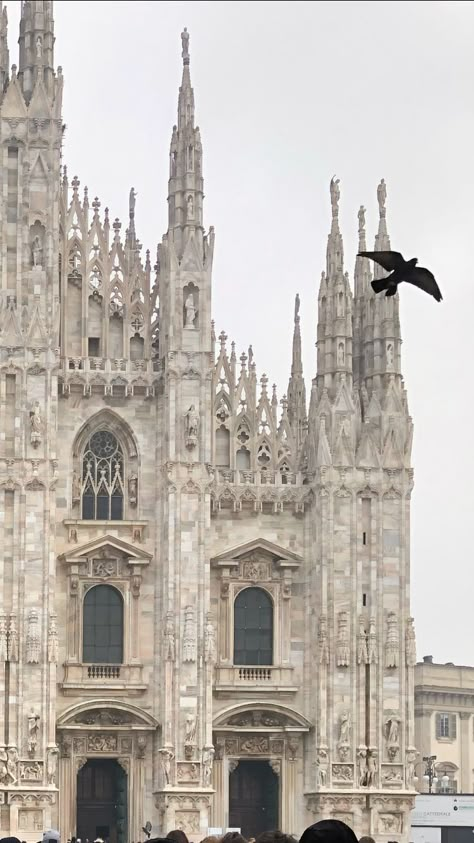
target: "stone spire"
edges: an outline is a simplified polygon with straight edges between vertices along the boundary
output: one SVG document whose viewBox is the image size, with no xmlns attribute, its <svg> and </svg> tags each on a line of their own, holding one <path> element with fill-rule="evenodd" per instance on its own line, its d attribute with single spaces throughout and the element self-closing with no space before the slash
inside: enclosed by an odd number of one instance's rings
<svg viewBox="0 0 474 843">
<path fill-rule="evenodd" d="M 372 358 L 374 381 L 374 386 L 378 388 L 384 375 L 401 375 L 401 337 L 399 313 L 399 299 L 398 292 L 394 297 L 375 296 L 372 291 L 371 295 L 375 297 L 375 306 L 369 309 L 373 315 L 373 342 Z M 383 178 L 377 188 L 377 197 L 379 209 L 379 220 L 378 231 L 375 238 L 374 251 L 391 250 L 390 238 L 387 229 L 386 208 L 387 189 Z M 380 265 L 375 264 L 374 274 L 375 278 L 383 277 L 387 274 Z M 370 334 L 372 329 L 370 325 Z"/>
<path fill-rule="evenodd" d="M 287 406 L 288 418 L 294 437 L 298 454 L 303 441 L 307 422 L 306 409 L 306 393 L 303 372 L 301 345 L 300 318 L 299 314 L 300 304 L 300 299 L 298 293 L 295 298 L 294 323 L 292 357 L 291 374 L 288 385 Z"/>
<path fill-rule="evenodd" d="M 19 70 L 18 74 L 27 103 L 31 98 L 37 78 L 42 76 L 46 90 L 52 97 L 54 93 L 54 33 L 53 4 L 52 0 L 22 0 L 21 10 L 19 46 Z"/>
<path fill-rule="evenodd" d="M 322 273 L 319 294 L 319 306 L 317 340 L 317 383 L 318 389 L 325 387 L 329 390 L 336 390 L 338 385 L 344 380 L 350 388 L 352 380 L 352 294 L 349 281 L 348 273 L 344 273 L 342 237 L 339 226 L 339 180 L 333 177 L 330 186 L 332 213 L 332 221 L 327 247 L 326 273 Z"/>
<path fill-rule="evenodd" d="M 8 38 L 8 25 L 7 8 L 3 4 L 2 0 L 0 0 L 0 96 L 2 95 L 9 75 L 9 61 Z"/>
<path fill-rule="evenodd" d="M 169 231 L 178 259 L 182 257 L 186 245 L 192 233 L 202 246 L 203 236 L 203 190 L 202 167 L 202 148 L 199 127 L 194 127 L 194 94 L 191 84 L 190 71 L 189 34 L 185 27 L 181 35 L 182 45 L 183 73 L 178 102 L 178 123 L 173 128 L 170 150 L 170 171 L 168 196 L 169 214 Z"/>
<path fill-rule="evenodd" d="M 374 296 L 370 283 L 372 279 L 370 262 L 367 258 L 356 257 L 354 279 L 354 288 L 353 347 L 353 360 L 354 382 L 360 385 L 364 376 L 364 335 L 366 304 L 367 296 Z M 361 205 L 358 212 L 358 252 L 367 250 L 365 220 L 366 209 Z"/>
</svg>

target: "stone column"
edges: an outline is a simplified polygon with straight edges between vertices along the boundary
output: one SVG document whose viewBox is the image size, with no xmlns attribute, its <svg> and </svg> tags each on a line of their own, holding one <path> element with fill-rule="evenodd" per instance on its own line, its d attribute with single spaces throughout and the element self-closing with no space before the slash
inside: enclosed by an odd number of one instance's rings
<svg viewBox="0 0 474 843">
<path fill-rule="evenodd" d="M 296 810 L 297 801 L 295 797 L 297 792 L 296 786 L 297 768 L 297 758 L 296 757 L 285 758 L 282 767 L 282 774 L 280 777 L 280 800 L 281 828 L 287 830 L 289 834 L 300 825 Z M 276 770 L 273 764 L 281 766 L 281 762 L 272 762 L 272 767 L 276 773 Z"/>
<path fill-rule="evenodd" d="M 470 729 L 469 731 L 471 712 L 459 712 L 461 724 L 461 780 L 458 784 L 458 790 L 462 793 L 469 793 L 471 789 L 471 776 L 470 753 L 469 749 L 471 742 Z"/>
<path fill-rule="evenodd" d="M 215 757 L 213 767 L 213 786 L 215 791 L 213 799 L 212 812 L 212 826 L 225 828 L 226 784 L 226 761 L 224 757 L 224 742 L 217 739 L 215 747 Z"/>
</svg>

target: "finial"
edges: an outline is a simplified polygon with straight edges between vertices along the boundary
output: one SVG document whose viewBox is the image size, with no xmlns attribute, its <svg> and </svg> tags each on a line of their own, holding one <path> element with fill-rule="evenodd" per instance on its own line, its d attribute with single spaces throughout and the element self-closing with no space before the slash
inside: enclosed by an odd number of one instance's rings
<svg viewBox="0 0 474 843">
<path fill-rule="evenodd" d="M 80 185 L 80 182 L 77 176 L 74 176 L 72 180 L 72 186 L 74 194 L 76 194 L 78 193 L 78 189 Z"/>
<path fill-rule="evenodd" d="M 225 345 L 227 340 L 227 336 L 224 331 L 221 331 L 220 336 L 219 334 L 219 339 L 222 351 L 223 350 L 225 350 Z"/>
<path fill-rule="evenodd" d="M 295 323 L 300 321 L 299 320 L 300 300 L 299 294 L 296 294 L 295 299 L 294 319 Z"/>
<path fill-rule="evenodd" d="M 131 220 L 134 219 L 135 211 L 136 198 L 137 194 L 134 189 L 133 186 L 130 191 L 129 198 L 129 216 Z"/>
<path fill-rule="evenodd" d="M 213 343 L 214 343 L 216 339 L 215 328 L 215 320 L 211 320 L 211 339 Z"/>
<path fill-rule="evenodd" d="M 278 405 L 277 392 L 277 387 L 275 383 L 272 386 L 272 404 Z"/>
<path fill-rule="evenodd" d="M 245 370 L 246 366 L 247 358 L 247 356 L 244 351 L 240 356 L 240 360 L 242 369 L 242 371 Z"/>
<path fill-rule="evenodd" d="M 262 388 L 262 394 L 266 394 L 266 387 L 268 382 L 268 378 L 265 373 L 263 374 L 262 375 L 260 381 Z"/>
<path fill-rule="evenodd" d="M 280 404 L 282 407 L 284 413 L 286 413 L 288 405 L 288 401 L 287 396 L 285 393 L 282 397 L 281 401 L 280 399 Z"/>
<path fill-rule="evenodd" d="M 115 218 L 114 223 L 113 221 L 114 238 L 115 242 L 119 242 L 120 238 L 120 235 L 121 223 L 118 218 Z"/>
<path fill-rule="evenodd" d="M 68 184 L 67 166 L 65 165 L 64 164 L 63 171 L 63 186 L 67 186 Z"/>
<path fill-rule="evenodd" d="M 84 205 L 88 205 L 88 188 L 86 185 L 84 188 L 84 196 L 83 203 Z"/>
<path fill-rule="evenodd" d="M 190 64 L 189 45 L 189 35 L 186 26 L 181 34 L 182 47 L 182 51 L 183 65 Z"/>
<path fill-rule="evenodd" d="M 104 210 L 104 225 L 109 225 L 109 209 L 107 206 Z"/>
<path fill-rule="evenodd" d="M 332 215 L 333 219 L 338 218 L 339 206 L 340 190 L 339 186 L 340 180 L 334 176 L 331 180 L 330 186 L 330 190 L 332 210 Z"/>
<path fill-rule="evenodd" d="M 95 197 L 92 203 L 92 207 L 94 211 L 94 217 L 98 218 L 99 207 L 100 209 L 101 204 L 98 198 L 99 197 Z"/>
<path fill-rule="evenodd" d="M 231 362 L 235 362 L 236 358 L 235 349 L 235 343 L 236 342 L 232 341 L 231 346 Z"/>
<path fill-rule="evenodd" d="M 146 270 L 150 270 L 151 268 L 150 254 L 150 250 L 148 248 L 146 251 L 145 268 Z"/>
<path fill-rule="evenodd" d="M 17 65 L 15 64 L 13 64 L 11 69 L 12 81 L 16 79 L 17 73 Z"/>
<path fill-rule="evenodd" d="M 387 194 L 386 184 L 384 179 L 382 179 L 377 189 L 377 198 L 379 206 L 379 213 L 380 217 L 384 217 L 386 214 L 386 208 L 385 206 Z"/>
</svg>

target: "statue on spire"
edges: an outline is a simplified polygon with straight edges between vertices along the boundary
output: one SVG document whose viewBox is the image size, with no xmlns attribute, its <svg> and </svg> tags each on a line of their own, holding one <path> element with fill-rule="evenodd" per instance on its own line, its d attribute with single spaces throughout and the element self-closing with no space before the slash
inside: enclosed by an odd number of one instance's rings
<svg viewBox="0 0 474 843">
<path fill-rule="evenodd" d="M 130 191 L 129 198 L 129 215 L 130 219 L 133 219 L 135 214 L 135 210 L 136 198 L 137 194 L 134 188 L 132 187 Z"/>
<path fill-rule="evenodd" d="M 365 207 L 361 205 L 358 212 L 359 229 L 358 227 L 359 234 L 363 233 L 365 230 L 365 215 L 366 211 Z"/>
<path fill-rule="evenodd" d="M 181 34 L 182 46 L 182 56 L 183 60 L 189 60 L 189 35 L 186 26 Z"/>
<path fill-rule="evenodd" d="M 332 210 L 332 215 L 334 219 L 338 216 L 340 192 L 339 186 L 340 180 L 334 176 L 331 180 L 330 187 L 331 200 Z"/>
<path fill-rule="evenodd" d="M 379 206 L 379 212 L 380 216 L 385 216 L 385 204 L 387 195 L 386 184 L 383 178 L 377 188 L 377 198 Z"/>
<path fill-rule="evenodd" d="M 300 301 L 300 299 L 299 294 L 296 294 L 295 300 L 294 319 L 295 323 L 300 320 L 299 319 Z"/>
</svg>

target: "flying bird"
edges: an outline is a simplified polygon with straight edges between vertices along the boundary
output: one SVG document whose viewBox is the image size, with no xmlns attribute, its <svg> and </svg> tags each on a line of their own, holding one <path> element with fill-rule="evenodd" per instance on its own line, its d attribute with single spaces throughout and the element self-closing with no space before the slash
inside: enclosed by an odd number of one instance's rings
<svg viewBox="0 0 474 843">
<path fill-rule="evenodd" d="M 435 298 L 439 303 L 442 299 L 442 295 L 434 276 L 428 269 L 416 266 L 419 259 L 415 258 L 405 261 L 401 253 L 393 251 L 378 251 L 372 252 L 364 251 L 358 253 L 358 256 L 367 258 L 377 263 L 391 274 L 385 278 L 371 281 L 372 287 L 376 294 L 385 291 L 387 296 L 395 295 L 399 284 L 404 281 L 421 289 Z"/>
</svg>

